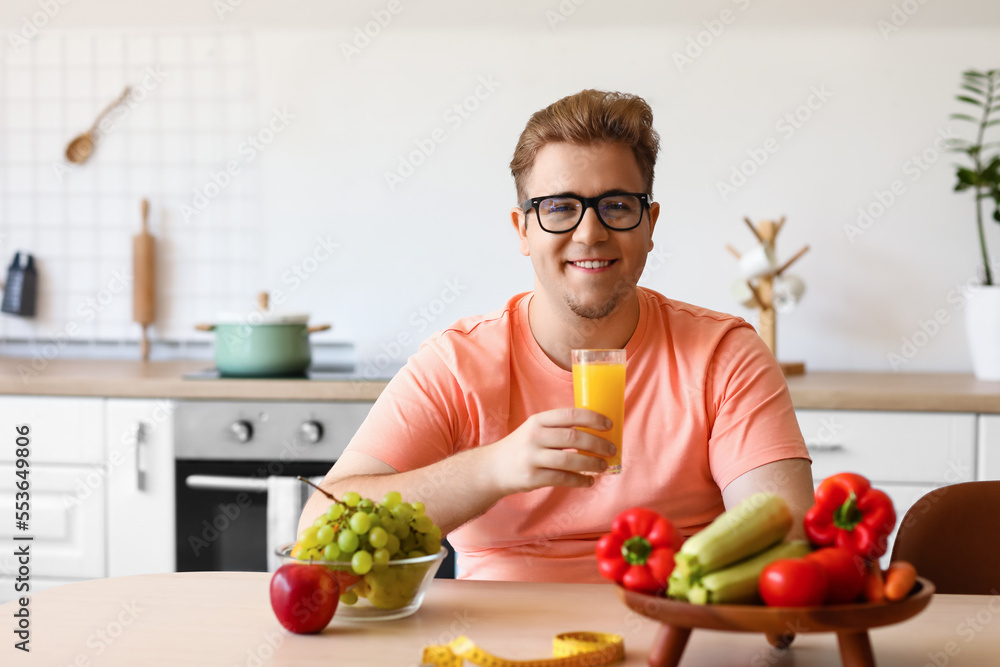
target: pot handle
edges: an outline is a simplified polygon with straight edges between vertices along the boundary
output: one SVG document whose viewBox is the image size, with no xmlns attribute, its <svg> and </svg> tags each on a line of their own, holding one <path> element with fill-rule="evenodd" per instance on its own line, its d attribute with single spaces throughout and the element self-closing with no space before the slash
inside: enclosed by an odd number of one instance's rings
<svg viewBox="0 0 1000 667">
<path fill-rule="evenodd" d="M 210 324 L 197 324 L 193 327 L 197 330 L 210 332 L 215 330 L 216 325 Z"/>
<path fill-rule="evenodd" d="M 332 328 L 332 324 L 326 324 L 322 325 L 318 325 L 312 326 L 307 327 L 307 333 L 314 333 L 323 331 L 328 330 Z"/>
</svg>

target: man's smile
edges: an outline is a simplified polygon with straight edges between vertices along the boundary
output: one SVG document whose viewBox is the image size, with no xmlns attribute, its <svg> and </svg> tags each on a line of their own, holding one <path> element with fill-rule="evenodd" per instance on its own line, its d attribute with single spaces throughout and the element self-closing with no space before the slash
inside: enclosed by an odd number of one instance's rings
<svg viewBox="0 0 1000 667">
<path fill-rule="evenodd" d="M 581 260 L 569 261 L 568 263 L 574 267 L 589 272 L 596 272 L 607 268 L 618 260 L 600 259 L 593 260 Z"/>
</svg>

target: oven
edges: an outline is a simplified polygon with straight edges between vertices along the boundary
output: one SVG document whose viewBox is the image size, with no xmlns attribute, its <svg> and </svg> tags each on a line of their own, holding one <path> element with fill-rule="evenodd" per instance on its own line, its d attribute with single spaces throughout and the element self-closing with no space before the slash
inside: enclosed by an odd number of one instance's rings
<svg viewBox="0 0 1000 667">
<path fill-rule="evenodd" d="M 295 477 L 318 478 L 324 476 L 343 451 L 369 411 L 371 402 L 178 401 L 175 412 L 175 493 L 176 518 L 175 539 L 177 571 L 268 571 L 275 566 L 273 550 L 280 541 L 293 541 L 300 508 L 313 490 Z M 449 554 L 450 561 L 441 566 L 441 576 L 454 576 L 453 554 Z M 277 541 L 276 533 L 285 537 Z"/>
</svg>

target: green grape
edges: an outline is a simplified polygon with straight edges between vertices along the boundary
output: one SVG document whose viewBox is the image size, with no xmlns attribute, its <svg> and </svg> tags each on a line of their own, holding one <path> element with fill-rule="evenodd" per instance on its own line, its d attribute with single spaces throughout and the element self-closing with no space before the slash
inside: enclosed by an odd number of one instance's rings
<svg viewBox="0 0 1000 667">
<path fill-rule="evenodd" d="M 389 533 L 387 537 L 387 542 L 385 548 L 391 555 L 397 554 L 400 550 L 401 544 L 399 538 L 395 534 Z"/>
<path fill-rule="evenodd" d="M 314 526 L 310 527 L 305 529 L 300 536 L 300 543 L 303 551 L 310 549 L 320 544 L 317 538 L 318 528 Z"/>
<path fill-rule="evenodd" d="M 368 538 L 370 545 L 378 549 L 385 547 L 388 541 L 388 534 L 383 527 L 376 527 L 371 529 Z"/>
<path fill-rule="evenodd" d="M 414 549 L 407 553 L 407 558 L 417 558 L 422 557 L 427 555 L 426 553 L 418 549 Z"/>
<path fill-rule="evenodd" d="M 332 543 L 325 546 L 322 552 L 322 556 L 324 560 L 336 560 L 340 555 L 341 551 L 339 545 L 335 543 Z"/>
<path fill-rule="evenodd" d="M 357 534 L 348 529 L 342 529 L 338 537 L 337 543 L 343 553 L 348 554 L 352 553 L 357 550 L 359 543 Z"/>
<path fill-rule="evenodd" d="M 373 557 L 368 551 L 358 551 L 353 554 L 351 562 L 354 573 L 361 575 L 365 574 L 371 570 L 373 563 Z"/>
<path fill-rule="evenodd" d="M 397 520 L 391 517 L 383 518 L 381 525 L 389 534 L 393 534 L 399 524 Z"/>
<path fill-rule="evenodd" d="M 347 605 L 353 605 L 358 602 L 358 597 L 356 593 L 352 590 L 348 590 L 340 595 L 340 602 Z"/>
<path fill-rule="evenodd" d="M 411 504 L 415 514 L 417 515 L 421 515 L 425 513 L 425 506 L 423 502 L 418 501 Z"/>
<path fill-rule="evenodd" d="M 320 551 L 316 546 L 307 550 L 304 550 L 300 557 L 301 559 L 308 560 L 319 560 L 321 555 Z"/>
<path fill-rule="evenodd" d="M 370 522 L 370 529 L 373 528 L 378 527 L 382 525 L 382 520 L 376 512 L 372 512 L 368 514 Z"/>
<path fill-rule="evenodd" d="M 357 506 L 359 510 L 367 513 L 372 511 L 374 508 L 374 502 L 371 500 L 366 498 L 359 501 Z"/>
<path fill-rule="evenodd" d="M 362 500 L 361 496 L 357 493 L 352 491 L 353 492 L 346 492 L 343 496 L 341 500 L 347 507 L 352 508 L 357 507 Z"/>
<path fill-rule="evenodd" d="M 316 537 L 320 545 L 328 545 L 332 543 L 336 536 L 336 530 L 328 524 L 325 524 L 318 529 Z"/>
<path fill-rule="evenodd" d="M 431 534 L 439 540 L 441 540 L 442 536 L 442 532 L 439 526 L 434 525 L 429 533 Z"/>
<path fill-rule="evenodd" d="M 412 524 L 415 530 L 420 533 L 427 533 L 435 525 L 429 516 L 421 514 L 414 517 Z"/>
<path fill-rule="evenodd" d="M 413 508 L 409 505 L 405 503 L 398 505 L 392 509 L 392 513 L 395 518 L 404 523 L 409 521 L 413 515 Z"/>
<path fill-rule="evenodd" d="M 390 559 L 390 554 L 388 550 L 384 548 L 380 548 L 375 551 L 373 555 L 373 559 L 374 565 L 379 566 L 383 566 L 387 565 Z"/>
<path fill-rule="evenodd" d="M 397 491 L 391 491 L 386 493 L 382 500 L 382 506 L 390 510 L 399 505 L 402 501 L 401 494 Z"/>
<path fill-rule="evenodd" d="M 323 526 L 328 525 L 328 521 L 326 515 L 321 515 L 313 522 L 312 526 L 319 528 Z"/>
<path fill-rule="evenodd" d="M 400 522 L 397 526 L 394 534 L 402 540 L 405 540 L 411 533 L 410 527 L 408 523 L 404 522 Z"/>
<path fill-rule="evenodd" d="M 343 514 L 344 510 L 344 506 L 339 503 L 335 503 L 329 507 L 325 515 L 328 521 L 336 521 Z"/>
<path fill-rule="evenodd" d="M 423 536 L 423 550 L 429 554 L 437 554 L 441 548 L 441 539 L 436 537 L 432 533 L 428 533 Z"/>
<path fill-rule="evenodd" d="M 402 539 L 401 548 L 401 552 L 407 553 L 415 549 L 419 546 L 418 543 L 417 538 L 413 533 L 403 540 Z"/>
<path fill-rule="evenodd" d="M 363 512 L 358 512 L 350 517 L 350 526 L 353 531 L 359 535 L 364 534 L 368 531 L 371 525 L 370 519 L 368 514 Z"/>
</svg>

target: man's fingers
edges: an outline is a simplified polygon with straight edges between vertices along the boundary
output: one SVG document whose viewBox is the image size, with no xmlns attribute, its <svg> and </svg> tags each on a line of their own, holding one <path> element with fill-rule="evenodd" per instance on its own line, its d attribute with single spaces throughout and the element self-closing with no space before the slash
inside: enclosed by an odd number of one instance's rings
<svg viewBox="0 0 1000 667">
<path fill-rule="evenodd" d="M 539 470 L 538 475 L 540 486 L 551 487 L 585 488 L 593 485 L 596 480 L 595 476 L 556 470 Z"/>
<path fill-rule="evenodd" d="M 541 449 L 537 454 L 535 463 L 536 467 L 558 471 L 599 473 L 605 470 L 607 466 L 605 459 L 568 450 L 556 449 Z"/>
<path fill-rule="evenodd" d="M 588 427 L 597 430 L 609 430 L 612 426 L 611 420 L 597 412 L 584 408 L 561 408 L 540 413 L 535 416 L 539 425 L 550 428 L 571 427 Z"/>
<path fill-rule="evenodd" d="M 609 457 L 615 454 L 615 445 L 603 437 L 574 428 L 568 427 L 566 428 L 553 428 L 545 429 L 537 442 L 541 447 L 550 450 L 558 450 L 575 449 L 591 453 L 598 456 Z"/>
</svg>

